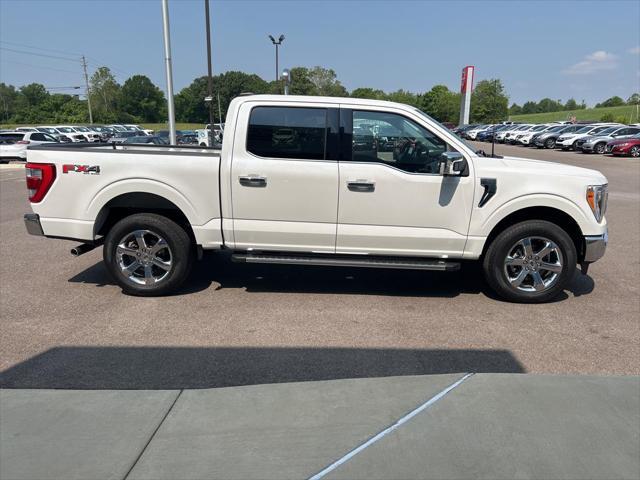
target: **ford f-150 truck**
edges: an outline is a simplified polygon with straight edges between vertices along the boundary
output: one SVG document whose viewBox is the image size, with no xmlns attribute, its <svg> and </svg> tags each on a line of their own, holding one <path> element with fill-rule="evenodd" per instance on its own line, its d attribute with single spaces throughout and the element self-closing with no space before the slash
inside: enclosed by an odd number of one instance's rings
<svg viewBox="0 0 640 480">
<path fill-rule="evenodd" d="M 546 302 L 559 294 L 570 282 L 579 263 L 583 272 L 604 254 L 607 241 L 607 179 L 597 171 L 548 162 L 487 155 L 475 149 L 415 107 L 389 102 L 349 98 L 247 95 L 235 98 L 230 104 L 221 151 L 202 147 L 69 144 L 29 148 L 26 169 L 32 212 L 24 216 L 28 233 L 83 242 L 71 252 L 78 255 L 102 244 L 105 266 L 126 294 L 161 295 L 175 291 L 187 278 L 193 262 L 206 250 L 228 249 L 236 262 L 454 271 L 465 261 L 481 261 L 488 285 L 504 299 L 522 302 Z"/>
</svg>

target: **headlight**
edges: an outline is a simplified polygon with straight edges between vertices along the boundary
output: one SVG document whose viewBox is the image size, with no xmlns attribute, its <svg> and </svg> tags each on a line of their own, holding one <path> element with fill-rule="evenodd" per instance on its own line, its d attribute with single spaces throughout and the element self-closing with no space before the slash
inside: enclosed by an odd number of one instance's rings
<svg viewBox="0 0 640 480">
<path fill-rule="evenodd" d="M 591 185 L 586 188 L 586 200 L 592 211 L 597 222 L 599 223 L 605 215 L 608 199 L 608 184 L 602 185 Z"/>
</svg>

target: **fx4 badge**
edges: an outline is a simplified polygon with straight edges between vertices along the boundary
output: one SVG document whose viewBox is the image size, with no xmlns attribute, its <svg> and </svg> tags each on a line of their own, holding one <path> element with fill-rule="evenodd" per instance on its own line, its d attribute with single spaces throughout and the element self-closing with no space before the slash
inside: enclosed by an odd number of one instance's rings
<svg viewBox="0 0 640 480">
<path fill-rule="evenodd" d="M 82 173 L 86 175 L 100 175 L 100 166 L 78 165 L 66 164 L 62 166 L 62 174 L 75 173 Z"/>
</svg>

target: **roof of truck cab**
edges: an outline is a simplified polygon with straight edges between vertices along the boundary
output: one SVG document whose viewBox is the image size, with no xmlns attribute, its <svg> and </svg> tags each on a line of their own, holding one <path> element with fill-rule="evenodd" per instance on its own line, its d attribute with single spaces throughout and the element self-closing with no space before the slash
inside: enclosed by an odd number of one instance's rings
<svg viewBox="0 0 640 480">
<path fill-rule="evenodd" d="M 234 100 L 241 103 L 260 101 L 271 102 L 289 102 L 312 103 L 348 104 L 356 105 L 391 107 L 399 107 L 412 110 L 417 108 L 410 105 L 390 101 L 344 97 L 314 96 L 288 95 L 266 95 L 258 94 L 256 95 L 247 95 L 236 97 Z"/>
</svg>

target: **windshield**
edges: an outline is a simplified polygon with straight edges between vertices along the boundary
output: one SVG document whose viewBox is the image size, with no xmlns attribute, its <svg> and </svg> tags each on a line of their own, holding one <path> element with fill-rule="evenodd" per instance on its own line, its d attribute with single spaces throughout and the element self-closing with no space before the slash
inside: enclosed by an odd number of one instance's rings
<svg viewBox="0 0 640 480">
<path fill-rule="evenodd" d="M 49 133 L 54 134 L 58 133 L 58 132 L 55 128 L 47 127 L 37 127 L 37 130 L 41 132 Z"/>
<path fill-rule="evenodd" d="M 609 127 L 597 133 L 600 135 L 608 135 L 616 131 L 619 127 Z"/>
<path fill-rule="evenodd" d="M 64 133 L 74 133 L 75 131 L 75 130 L 69 127 L 57 127 L 57 130 Z"/>
<path fill-rule="evenodd" d="M 558 132 L 565 129 L 567 127 L 563 125 L 559 125 L 549 129 L 548 131 L 551 132 Z"/>
<path fill-rule="evenodd" d="M 576 134 L 589 133 L 594 128 L 591 126 L 587 126 L 580 129 L 575 132 Z"/>
<path fill-rule="evenodd" d="M 539 126 L 538 126 L 532 129 L 532 131 L 539 131 L 543 130 L 547 128 L 547 126 L 543 125 Z"/>
<path fill-rule="evenodd" d="M 420 116 L 439 125 L 444 129 L 449 131 L 459 141 L 466 147 L 472 151 L 475 152 L 477 149 L 470 144 L 465 140 L 458 135 L 449 130 L 437 121 L 422 111 L 414 107 L 414 112 Z"/>
</svg>

